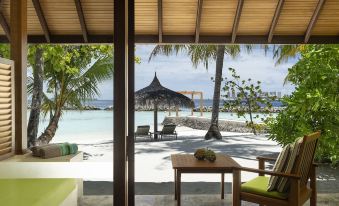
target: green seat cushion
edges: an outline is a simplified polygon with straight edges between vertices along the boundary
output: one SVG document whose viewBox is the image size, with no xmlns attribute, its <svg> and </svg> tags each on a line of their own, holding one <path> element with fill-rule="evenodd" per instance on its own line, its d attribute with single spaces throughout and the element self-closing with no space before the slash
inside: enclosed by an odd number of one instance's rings
<svg viewBox="0 0 339 206">
<path fill-rule="evenodd" d="M 241 191 L 244 192 L 251 193 L 268 197 L 282 199 L 287 199 L 287 195 L 286 193 L 282 193 L 275 191 L 267 191 L 269 181 L 269 177 L 263 176 L 259 176 L 241 185 Z"/>
<path fill-rule="evenodd" d="M 68 196 L 76 187 L 76 179 L 0 179 L 0 187 L 1 205 L 12 206 L 59 206 Z"/>
</svg>

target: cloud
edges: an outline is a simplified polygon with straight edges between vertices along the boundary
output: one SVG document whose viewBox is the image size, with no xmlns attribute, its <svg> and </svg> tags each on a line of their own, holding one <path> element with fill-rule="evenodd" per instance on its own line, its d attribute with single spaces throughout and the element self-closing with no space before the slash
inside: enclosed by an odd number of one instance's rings
<svg viewBox="0 0 339 206">
<path fill-rule="evenodd" d="M 182 54 L 167 56 L 160 55 L 148 62 L 148 59 L 151 52 L 155 45 L 136 45 L 136 56 L 141 57 L 141 63 L 135 65 L 135 82 L 136 90 L 140 89 L 148 85 L 152 80 L 156 71 L 160 81 L 164 86 L 176 91 L 185 90 L 203 91 L 205 98 L 212 98 L 213 94 L 214 83 L 211 80 L 215 73 L 215 63 L 211 62 L 207 70 L 202 64 L 195 68 L 193 67 L 189 57 L 184 54 Z M 246 79 L 251 78 L 256 81 L 261 81 L 263 90 L 268 91 L 280 91 L 284 94 L 290 93 L 294 90 L 292 85 L 283 85 L 284 79 L 288 72 L 288 68 L 292 66 L 298 59 L 293 59 L 286 63 L 275 66 L 275 60 L 273 60 L 272 55 L 265 55 L 262 49 L 254 49 L 251 53 L 241 52 L 240 56 L 235 59 L 225 57 L 224 64 L 223 77 L 230 77 L 227 68 L 231 67 L 235 69 L 242 79 Z M 113 99 L 113 80 L 104 82 L 100 85 L 101 93 L 100 99 Z"/>
</svg>

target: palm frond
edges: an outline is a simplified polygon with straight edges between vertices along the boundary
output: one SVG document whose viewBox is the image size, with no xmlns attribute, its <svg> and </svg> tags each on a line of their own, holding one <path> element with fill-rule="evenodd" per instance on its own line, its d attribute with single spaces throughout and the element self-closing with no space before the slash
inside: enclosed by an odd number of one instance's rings
<svg viewBox="0 0 339 206">
<path fill-rule="evenodd" d="M 46 93 L 43 92 L 43 96 L 41 108 L 41 111 L 43 115 L 43 118 L 46 118 L 47 114 L 50 113 L 50 116 L 53 116 L 53 112 L 55 109 L 56 108 L 55 101 L 47 96 Z"/>
<path fill-rule="evenodd" d="M 203 64 L 206 69 L 208 69 L 209 61 L 212 59 L 216 59 L 216 45 L 190 45 L 188 48 L 188 54 L 190 57 L 192 64 L 196 69 L 199 64 Z"/>
<path fill-rule="evenodd" d="M 32 94 L 33 90 L 33 77 L 29 76 L 27 78 L 27 92 L 28 94 Z"/>
<path fill-rule="evenodd" d="M 239 55 L 241 48 L 239 45 L 228 45 L 226 46 L 225 47 L 225 53 L 229 56 L 234 59 L 235 58 Z M 250 47 L 245 47 L 246 49 Z"/>
<path fill-rule="evenodd" d="M 104 58 L 98 60 L 89 68 L 83 72 L 80 76 L 76 78 L 72 78 L 72 80 L 67 83 L 68 87 L 67 86 L 66 97 L 64 97 L 65 104 L 74 106 L 75 107 L 81 109 L 81 103 L 89 99 L 92 99 L 99 95 L 100 95 L 100 91 L 98 87 L 100 82 L 104 81 L 108 79 L 112 78 L 113 72 L 113 62 L 112 58 Z"/>
<path fill-rule="evenodd" d="M 157 45 L 152 51 L 149 57 L 148 62 L 149 62 L 154 58 L 159 55 L 167 55 L 165 56 L 174 55 L 172 54 L 178 55 L 179 52 L 183 52 L 187 51 L 187 45 Z"/>
<path fill-rule="evenodd" d="M 277 65 L 287 62 L 289 59 L 294 57 L 300 52 L 303 47 L 300 45 L 278 45 L 273 48 L 273 58 L 276 59 L 277 59 L 276 64 Z"/>
</svg>

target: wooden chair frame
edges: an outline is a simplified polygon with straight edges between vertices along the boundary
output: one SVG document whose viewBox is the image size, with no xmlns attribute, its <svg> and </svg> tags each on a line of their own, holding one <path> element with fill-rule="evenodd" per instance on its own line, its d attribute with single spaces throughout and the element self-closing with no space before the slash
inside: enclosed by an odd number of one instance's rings
<svg viewBox="0 0 339 206">
<path fill-rule="evenodd" d="M 292 173 L 282 173 L 265 170 L 265 162 L 271 161 L 275 161 L 275 158 L 261 157 L 257 157 L 259 168 L 260 169 L 256 169 L 244 167 L 237 168 L 239 175 L 236 175 L 233 181 L 233 206 L 241 206 L 241 200 L 252 202 L 262 205 L 283 206 L 298 206 L 303 205 L 310 198 L 310 206 L 316 206 L 317 197 L 316 196 L 316 169 L 317 165 L 312 162 L 309 169 L 308 174 L 308 180 L 310 180 L 310 187 L 307 186 L 307 184 L 301 184 L 301 177 L 300 172 L 301 163 L 304 153 L 306 143 L 310 142 L 315 141 L 315 148 L 312 152 L 312 160 L 313 160 L 318 139 L 320 136 L 320 132 L 317 132 L 304 137 L 300 149 L 299 154 L 296 160 L 296 168 L 293 168 Z M 290 189 L 288 193 L 288 197 L 286 200 L 278 199 L 241 191 L 241 171 L 256 173 L 260 176 L 269 175 L 283 177 L 287 177 L 290 181 Z"/>
<path fill-rule="evenodd" d="M 160 138 L 162 141 L 163 136 L 174 136 L 177 141 L 177 133 L 175 129 L 174 129 L 173 133 L 164 133 L 164 127 L 169 126 L 175 126 L 176 129 L 176 125 L 164 125 L 164 126 L 162 130 L 162 131 L 159 132 Z"/>
<path fill-rule="evenodd" d="M 136 142 L 138 136 L 139 137 L 149 137 L 152 142 L 152 134 L 154 133 L 150 132 L 146 133 L 148 134 L 140 134 L 136 132 L 134 134 L 134 138 Z M 139 127 L 147 126 L 149 125 L 142 125 L 137 127 L 137 132 Z M 148 129 L 150 129 L 149 127 Z"/>
</svg>

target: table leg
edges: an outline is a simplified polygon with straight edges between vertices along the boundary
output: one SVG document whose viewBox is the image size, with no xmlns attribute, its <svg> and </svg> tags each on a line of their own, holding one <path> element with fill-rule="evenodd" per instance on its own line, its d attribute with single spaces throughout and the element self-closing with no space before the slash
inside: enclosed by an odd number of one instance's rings
<svg viewBox="0 0 339 206">
<path fill-rule="evenodd" d="M 175 200 L 177 200 L 177 171 L 178 170 L 174 169 L 174 186 Z"/>
<path fill-rule="evenodd" d="M 225 175 L 224 177 L 225 173 L 221 173 L 221 199 L 224 199 L 224 179 Z"/>
<path fill-rule="evenodd" d="M 232 188 L 233 204 L 231 205 L 235 206 L 239 206 L 241 205 L 240 194 L 241 179 L 240 174 L 240 170 L 235 169 L 234 171 L 233 169 L 233 179 Z"/>
<path fill-rule="evenodd" d="M 177 171 L 177 206 L 180 206 L 181 204 L 181 172 L 179 171 Z"/>
</svg>

